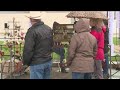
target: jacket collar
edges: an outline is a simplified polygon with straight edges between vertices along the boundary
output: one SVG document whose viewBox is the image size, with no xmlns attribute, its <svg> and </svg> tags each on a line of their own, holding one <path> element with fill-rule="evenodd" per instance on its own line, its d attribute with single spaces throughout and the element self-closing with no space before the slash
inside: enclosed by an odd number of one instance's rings
<svg viewBox="0 0 120 90">
<path fill-rule="evenodd" d="M 95 27 L 97 26 L 92 26 L 91 30 L 96 30 L 97 32 L 101 32 L 103 30 L 100 28 Z"/>
<path fill-rule="evenodd" d="M 41 21 L 38 21 L 38 22 L 31 26 L 34 27 L 39 25 L 43 25 L 45 23 Z"/>
</svg>

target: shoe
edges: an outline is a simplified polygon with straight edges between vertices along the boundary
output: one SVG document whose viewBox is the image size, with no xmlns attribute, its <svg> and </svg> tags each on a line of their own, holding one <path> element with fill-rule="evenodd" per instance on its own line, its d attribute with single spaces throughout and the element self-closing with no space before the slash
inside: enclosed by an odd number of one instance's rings
<svg viewBox="0 0 120 90">
<path fill-rule="evenodd" d="M 61 68 L 61 72 L 64 73 L 69 73 L 64 69 L 66 68 Z"/>
<path fill-rule="evenodd" d="M 104 79 L 108 79 L 109 78 L 109 74 L 104 74 L 103 77 Z"/>
</svg>

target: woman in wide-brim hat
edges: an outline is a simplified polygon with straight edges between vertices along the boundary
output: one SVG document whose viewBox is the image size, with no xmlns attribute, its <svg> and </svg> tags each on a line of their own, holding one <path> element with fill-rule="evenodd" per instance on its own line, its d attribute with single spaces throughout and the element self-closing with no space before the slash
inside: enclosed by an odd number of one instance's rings
<svg viewBox="0 0 120 90">
<path fill-rule="evenodd" d="M 98 79 L 103 79 L 102 66 L 102 62 L 104 59 L 104 34 L 102 30 L 103 22 L 103 20 L 108 20 L 107 15 L 105 15 L 100 11 L 72 11 L 74 12 L 70 12 L 67 16 L 69 18 L 86 18 L 90 19 L 90 26 L 92 27 L 91 29 L 91 33 L 97 40 L 98 44 L 98 48 L 97 53 L 95 59 L 95 73 Z"/>
<path fill-rule="evenodd" d="M 101 19 L 97 19 L 93 18 L 95 19 L 91 18 L 90 21 L 91 28 L 91 32 L 90 33 L 96 38 L 98 47 L 97 52 L 95 59 L 95 74 L 97 77 L 95 78 L 99 79 L 103 79 L 102 65 L 102 61 L 104 61 L 104 33 L 106 32 L 106 28 L 103 27 L 104 23 L 103 25 L 103 20 Z"/>
</svg>

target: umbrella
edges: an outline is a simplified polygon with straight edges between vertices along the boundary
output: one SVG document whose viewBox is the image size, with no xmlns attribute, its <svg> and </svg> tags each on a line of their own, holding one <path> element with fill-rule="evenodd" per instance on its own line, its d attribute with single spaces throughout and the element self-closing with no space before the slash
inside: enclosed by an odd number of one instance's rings
<svg viewBox="0 0 120 90">
<path fill-rule="evenodd" d="M 74 11 L 70 12 L 67 16 L 69 18 L 89 18 L 87 19 L 94 18 L 103 19 L 108 20 L 107 16 L 102 13 L 104 12 L 100 11 Z"/>
</svg>

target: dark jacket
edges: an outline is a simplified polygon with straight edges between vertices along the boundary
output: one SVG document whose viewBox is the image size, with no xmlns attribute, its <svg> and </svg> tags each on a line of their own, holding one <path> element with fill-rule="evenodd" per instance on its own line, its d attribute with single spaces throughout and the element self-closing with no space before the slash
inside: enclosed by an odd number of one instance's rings
<svg viewBox="0 0 120 90">
<path fill-rule="evenodd" d="M 52 35 L 52 31 L 50 27 L 46 25 L 41 21 L 39 22 L 38 22 L 28 29 L 28 33 L 27 31 L 25 38 L 25 43 L 23 53 L 23 64 L 26 65 L 35 65 L 44 63 L 51 60 L 52 59 L 51 55 L 52 51 L 52 46 L 53 40 Z"/>
<path fill-rule="evenodd" d="M 106 28 L 106 32 L 104 34 L 104 52 L 105 54 L 108 53 L 109 49 L 109 45 L 108 47 L 109 41 L 109 30 L 110 29 Z"/>
</svg>

